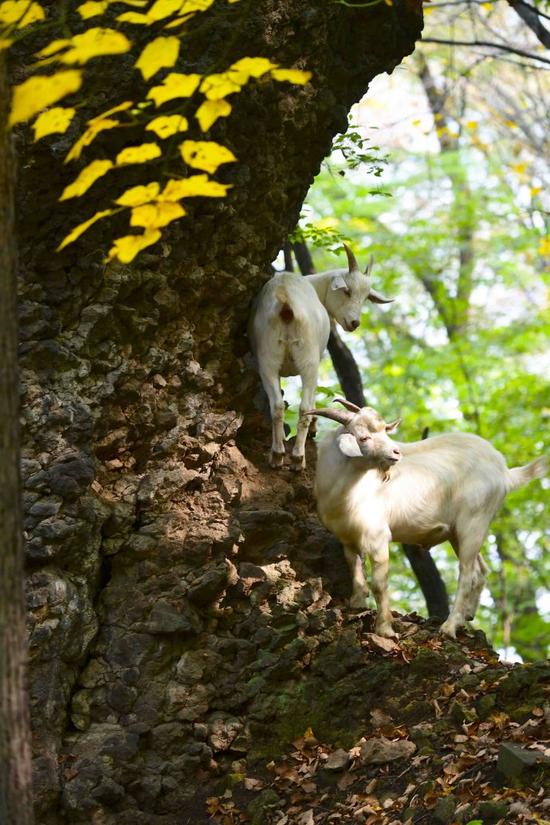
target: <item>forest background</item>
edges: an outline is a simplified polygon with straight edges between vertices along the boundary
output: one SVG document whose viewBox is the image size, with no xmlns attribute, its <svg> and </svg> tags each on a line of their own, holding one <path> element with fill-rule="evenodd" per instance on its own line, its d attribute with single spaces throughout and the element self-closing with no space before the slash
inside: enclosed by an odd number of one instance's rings
<svg viewBox="0 0 550 825">
<path fill-rule="evenodd" d="M 296 238 L 304 238 L 312 247 L 315 267 L 320 270 L 341 265 L 341 238 L 349 241 L 360 256 L 374 255 L 376 285 L 397 299 L 390 307 L 365 310 L 361 329 L 355 334 L 340 333 L 359 362 L 366 400 L 388 419 L 403 416 L 399 440 L 417 440 L 427 426 L 431 435 L 454 430 L 471 431 L 491 441 L 513 467 L 549 450 L 550 392 L 549 216 L 548 67 L 539 62 L 480 48 L 443 45 L 422 45 L 390 75 L 375 79 L 366 98 L 352 109 L 348 134 L 335 140 L 335 149 L 308 194 Z M 493 524 L 483 552 L 491 569 L 477 619 L 494 645 L 508 661 L 533 661 L 547 656 L 549 634 L 548 559 L 548 479 L 511 496 Z M 506 4 L 439 3 L 425 7 L 425 40 L 471 41 L 506 33 L 496 41 L 536 48 L 536 40 Z M 398 608 L 425 610 L 424 601 L 404 556 L 395 551 L 392 557 L 392 582 Z M 451 595 L 456 585 L 456 561 L 449 544 L 431 551 Z M 325 358 L 320 390 L 321 396 L 340 392 L 331 361 Z M 287 379 L 286 395 L 296 415 L 297 379 Z"/>
</svg>

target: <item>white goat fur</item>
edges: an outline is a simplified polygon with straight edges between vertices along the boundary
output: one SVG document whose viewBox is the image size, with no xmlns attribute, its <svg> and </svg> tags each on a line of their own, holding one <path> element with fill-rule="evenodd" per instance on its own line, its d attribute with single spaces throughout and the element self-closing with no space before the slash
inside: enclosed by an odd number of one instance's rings
<svg viewBox="0 0 550 825">
<path fill-rule="evenodd" d="M 390 301 L 371 288 L 370 274 L 372 259 L 365 273 L 361 272 L 351 250 L 344 244 L 350 270 L 340 269 L 304 276 L 287 272 L 277 273 L 264 286 L 255 300 L 249 325 L 249 333 L 252 349 L 256 358 L 261 379 L 269 401 L 272 423 L 271 467 L 281 467 L 284 460 L 284 406 L 279 376 L 300 375 L 302 383 L 302 396 L 293 459 L 295 470 L 305 467 L 305 445 L 310 419 L 306 412 L 314 403 L 320 362 L 329 339 L 331 318 L 350 332 L 359 326 L 363 303 L 368 299 L 378 304 Z"/>
<path fill-rule="evenodd" d="M 487 441 L 475 435 L 463 433 L 447 434 L 412 443 L 396 443 L 386 434 L 395 430 L 399 422 L 387 425 L 372 408 L 357 408 L 343 401 L 353 413 L 331 409 L 317 413 L 343 422 L 343 426 L 330 433 L 319 443 L 315 489 L 319 514 L 323 524 L 342 541 L 353 580 L 352 607 L 364 608 L 368 589 L 365 582 L 363 564 L 366 555 L 371 559 L 373 592 L 377 603 L 376 633 L 383 636 L 394 636 L 387 586 L 390 540 L 429 547 L 449 540 L 459 560 L 459 580 L 457 593 L 450 615 L 440 630 L 453 638 L 458 628 L 475 615 L 487 568 L 479 553 L 490 524 L 507 493 L 547 473 L 548 459 L 542 456 L 523 467 L 508 469 L 504 457 Z"/>
</svg>

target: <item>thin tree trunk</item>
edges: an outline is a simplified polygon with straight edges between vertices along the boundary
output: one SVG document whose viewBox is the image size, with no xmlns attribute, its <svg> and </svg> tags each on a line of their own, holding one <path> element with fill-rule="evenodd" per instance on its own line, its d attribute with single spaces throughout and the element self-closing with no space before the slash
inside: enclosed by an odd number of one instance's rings
<svg viewBox="0 0 550 825">
<path fill-rule="evenodd" d="M 2 356 L 0 360 L 0 822 L 9 825 L 29 825 L 33 822 L 31 772 L 30 725 L 26 684 L 26 667 L 27 663 L 23 579 L 23 554 L 19 467 L 17 336 L 16 305 L 16 259 L 13 216 L 13 195 L 14 163 L 7 124 L 8 106 L 8 87 L 5 61 L 0 54 L 0 350 Z"/>
<path fill-rule="evenodd" d="M 508 3 L 523 21 L 533 32 L 542 45 L 550 50 L 550 32 L 543 25 L 537 8 L 520 0 L 508 0 Z"/>
</svg>

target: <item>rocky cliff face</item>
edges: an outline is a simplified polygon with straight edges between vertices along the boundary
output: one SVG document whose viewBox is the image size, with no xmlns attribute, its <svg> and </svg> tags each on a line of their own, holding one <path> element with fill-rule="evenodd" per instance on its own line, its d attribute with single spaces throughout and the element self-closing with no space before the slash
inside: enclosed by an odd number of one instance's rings
<svg viewBox="0 0 550 825">
<path fill-rule="evenodd" d="M 296 219 L 303 197 L 335 133 L 346 128 L 346 112 L 378 72 L 392 69 L 413 47 L 421 26 L 416 4 L 398 3 L 363 10 L 316 2 L 262 0 L 249 8 L 237 39 L 222 7 L 214 25 L 191 25 L 185 41 L 186 65 L 199 71 L 221 53 L 228 63 L 244 55 L 264 55 L 284 65 L 301 65 L 315 74 L 309 88 L 262 83 L 241 93 L 221 138 L 240 160 L 225 178 L 235 186 L 226 201 L 194 203 L 188 215 L 154 254 L 142 254 L 136 266 L 103 268 L 108 228 L 97 225 L 81 243 L 56 256 L 52 250 L 78 215 L 54 202 L 69 174 L 60 163 L 74 134 L 41 146 L 21 146 L 19 219 L 21 258 L 21 341 L 24 443 L 23 466 L 37 806 L 39 823 L 178 822 L 197 789 L 194 783 L 225 770 L 233 755 L 249 749 L 251 707 L 268 723 L 274 702 L 272 685 L 296 679 L 316 647 L 316 636 L 334 622 L 332 603 L 346 585 L 337 582 L 343 562 L 315 518 L 309 476 L 274 475 L 266 466 L 269 434 L 254 402 L 258 384 L 245 355 L 244 333 L 250 300 L 268 276 L 268 265 Z M 96 82 L 97 97 L 108 107 L 113 80 L 106 65 Z M 115 79 L 120 95 L 132 82 L 124 72 Z"/>
</svg>

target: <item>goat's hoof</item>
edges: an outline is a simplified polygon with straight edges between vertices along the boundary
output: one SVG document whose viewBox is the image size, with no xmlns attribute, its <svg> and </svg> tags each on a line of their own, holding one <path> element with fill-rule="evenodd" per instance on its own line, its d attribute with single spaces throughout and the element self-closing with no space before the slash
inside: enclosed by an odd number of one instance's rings
<svg viewBox="0 0 550 825">
<path fill-rule="evenodd" d="M 441 625 L 439 629 L 439 633 L 446 636 L 450 638 L 456 639 L 456 632 L 457 628 L 454 623 L 450 623 L 446 621 Z"/>
<path fill-rule="evenodd" d="M 365 611 L 367 608 L 367 602 L 368 594 L 369 593 L 365 594 L 354 596 L 350 599 L 349 606 L 350 610 L 355 611 Z"/>
<path fill-rule="evenodd" d="M 305 469 L 306 465 L 305 456 L 300 456 L 292 455 L 291 460 L 291 469 L 296 472 L 299 472 Z"/>
<path fill-rule="evenodd" d="M 275 469 L 279 469 L 283 467 L 284 463 L 285 453 L 277 453 L 272 451 L 270 458 L 270 464 L 271 468 Z"/>
</svg>

